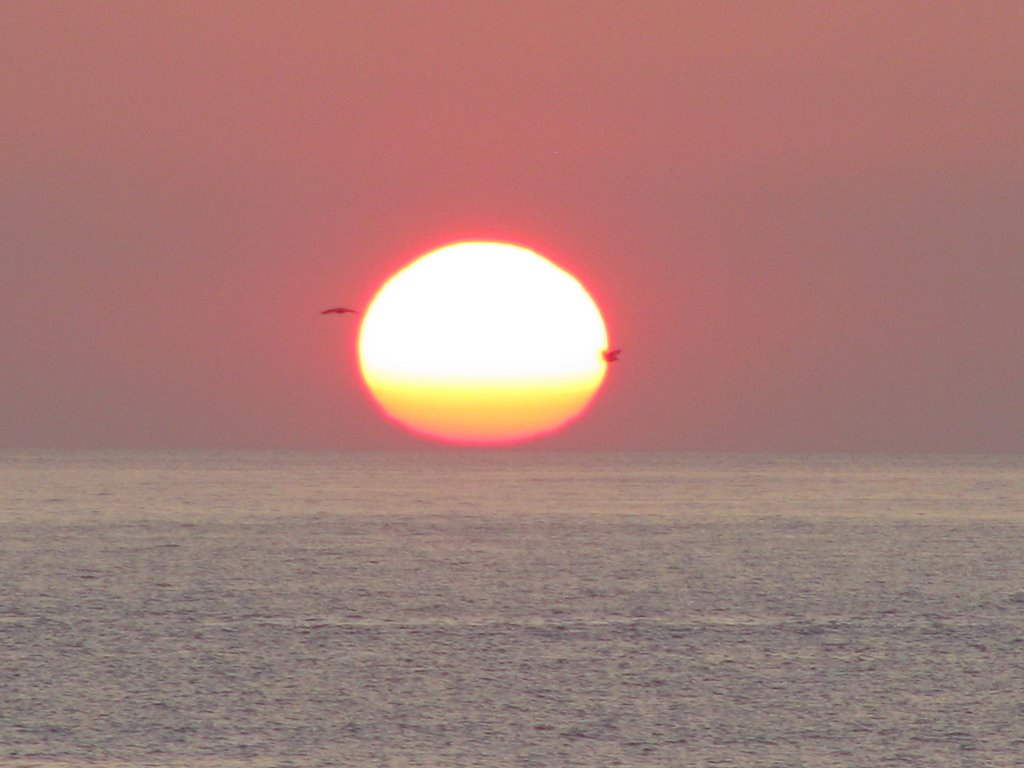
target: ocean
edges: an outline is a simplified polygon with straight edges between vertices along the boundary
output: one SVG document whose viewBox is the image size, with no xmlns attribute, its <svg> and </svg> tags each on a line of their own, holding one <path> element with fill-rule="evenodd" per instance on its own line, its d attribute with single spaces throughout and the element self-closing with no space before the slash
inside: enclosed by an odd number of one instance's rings
<svg viewBox="0 0 1024 768">
<path fill-rule="evenodd" d="M 583 766 L 1024 766 L 1024 456 L 709 456 L 655 453 L 608 454 L 438 450 L 412 453 L 0 452 L 0 766 L 202 766 L 562 767 Z"/>
</svg>

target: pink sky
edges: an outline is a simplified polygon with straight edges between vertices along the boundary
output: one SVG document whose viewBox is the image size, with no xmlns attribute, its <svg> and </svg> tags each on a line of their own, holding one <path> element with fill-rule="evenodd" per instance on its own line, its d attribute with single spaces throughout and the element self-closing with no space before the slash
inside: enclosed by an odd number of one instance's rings
<svg viewBox="0 0 1024 768">
<path fill-rule="evenodd" d="M 895 3 L 467 2 L 446 3 L 4 3 L 0 17 L 0 447 L 379 448 L 423 445 L 382 419 L 363 391 L 355 360 L 356 324 L 317 314 L 325 306 L 366 303 L 392 270 L 427 249 L 455 239 L 506 236 L 541 251 L 575 273 L 600 302 L 615 344 L 626 349 L 591 411 L 570 429 L 537 445 L 548 448 L 779 451 L 1020 451 L 1024 449 L 1024 9 L 1020 2 Z"/>
</svg>

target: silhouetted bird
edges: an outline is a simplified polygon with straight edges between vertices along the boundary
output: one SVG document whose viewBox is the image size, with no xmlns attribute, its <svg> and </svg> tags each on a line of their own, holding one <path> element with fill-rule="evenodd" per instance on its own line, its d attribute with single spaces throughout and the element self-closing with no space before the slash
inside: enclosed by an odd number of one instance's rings
<svg viewBox="0 0 1024 768">
<path fill-rule="evenodd" d="M 604 361 L 609 363 L 614 362 L 618 360 L 622 350 L 620 349 L 616 349 L 612 350 L 606 350 L 602 352 L 602 354 Z"/>
<path fill-rule="evenodd" d="M 341 307 L 334 308 L 330 308 L 319 313 L 323 315 L 330 314 L 345 314 L 347 313 L 360 314 L 357 310 Z"/>
</svg>

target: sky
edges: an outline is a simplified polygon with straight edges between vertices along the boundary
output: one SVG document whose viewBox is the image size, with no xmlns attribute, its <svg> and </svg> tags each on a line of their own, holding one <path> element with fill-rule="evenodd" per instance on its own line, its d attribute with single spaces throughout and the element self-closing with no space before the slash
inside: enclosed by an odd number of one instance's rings
<svg viewBox="0 0 1024 768">
<path fill-rule="evenodd" d="M 0 447 L 387 449 L 425 445 L 380 416 L 361 381 L 356 357 L 357 323 L 318 314 L 329 305 L 366 306 L 389 274 L 424 251 L 460 239 L 509 239 L 539 251 L 573 273 L 595 297 L 621 355 L 589 412 L 567 429 L 533 445 L 542 449 L 800 452 L 1024 452 L 1024 4 L 1017 2 L 584 2 L 372 2 L 374 3 L 7 2 L 0 12 Z"/>
</svg>

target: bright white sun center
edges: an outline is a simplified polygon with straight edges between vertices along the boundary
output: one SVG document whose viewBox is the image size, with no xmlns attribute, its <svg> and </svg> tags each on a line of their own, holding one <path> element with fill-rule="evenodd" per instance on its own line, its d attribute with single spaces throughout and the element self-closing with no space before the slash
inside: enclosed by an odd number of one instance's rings
<svg viewBox="0 0 1024 768">
<path fill-rule="evenodd" d="M 602 316 L 592 298 L 574 277 L 528 249 L 503 243 L 471 242 L 448 246 L 425 255 L 394 275 L 377 294 L 367 311 L 360 333 L 360 364 L 369 388 L 385 411 L 411 429 L 445 439 L 475 442 L 503 442 L 517 440 L 555 429 L 579 413 L 599 386 L 607 366 L 600 353 L 608 344 Z"/>
</svg>

